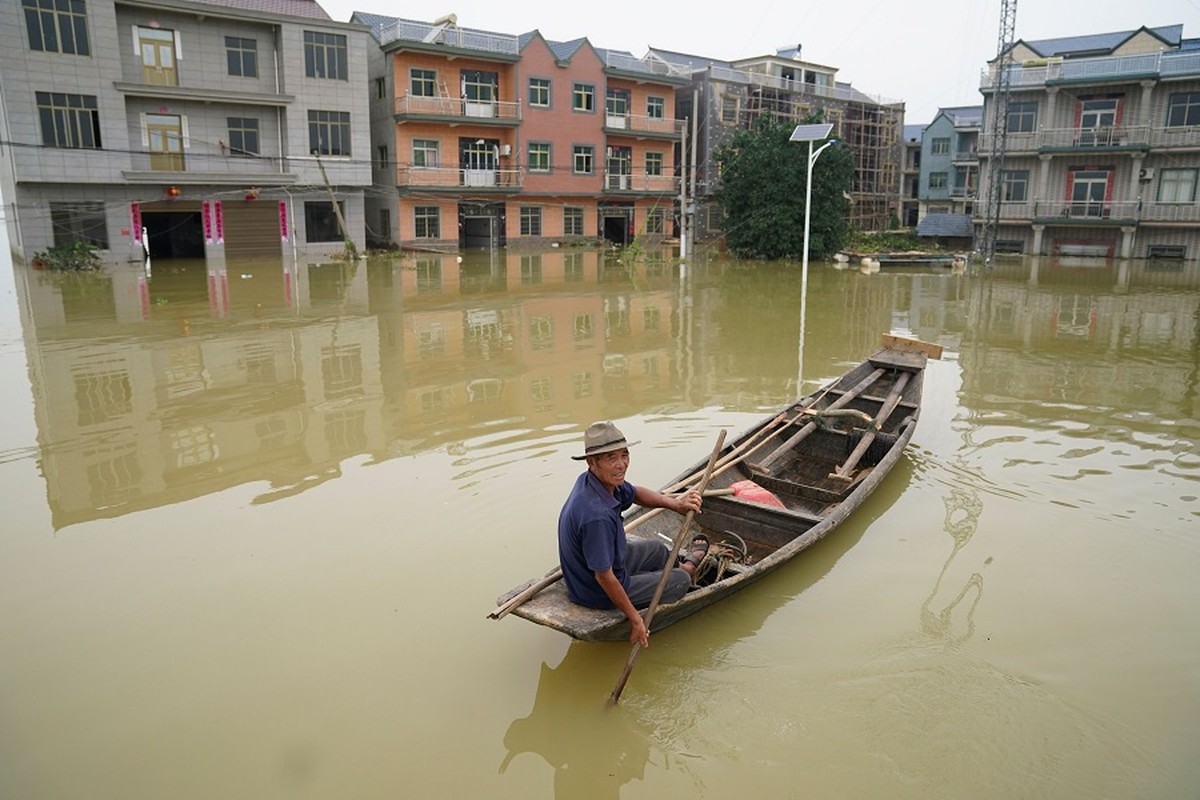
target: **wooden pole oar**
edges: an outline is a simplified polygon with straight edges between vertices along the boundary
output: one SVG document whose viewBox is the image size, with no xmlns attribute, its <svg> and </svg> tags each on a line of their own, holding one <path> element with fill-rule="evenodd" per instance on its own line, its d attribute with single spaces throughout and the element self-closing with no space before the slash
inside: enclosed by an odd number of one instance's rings
<svg viewBox="0 0 1200 800">
<path fill-rule="evenodd" d="M 689 511 L 678 534 L 651 601 L 642 617 L 648 631 L 670 576 L 671 570 L 684 544 L 695 515 L 695 511 Z M 625 666 L 609 698 L 611 704 L 616 704 L 631 673 L 641 647 L 640 642 L 634 642 Z M 714 467 L 724 443 L 726 433 L 723 429 L 719 434 L 716 443 L 698 487 L 698 491 L 703 494 L 712 475 Z"/>
</svg>

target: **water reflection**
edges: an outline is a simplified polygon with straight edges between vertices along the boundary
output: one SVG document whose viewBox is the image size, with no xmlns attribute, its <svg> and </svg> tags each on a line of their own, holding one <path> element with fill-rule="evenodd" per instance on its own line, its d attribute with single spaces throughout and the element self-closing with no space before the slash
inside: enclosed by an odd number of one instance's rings
<svg viewBox="0 0 1200 800">
<path fill-rule="evenodd" d="M 133 264 L 102 275 L 66 275 L 18 270 L 17 283 L 33 384 L 43 469 L 56 527 L 168 503 L 252 481 L 269 482 L 258 502 L 288 496 L 338 475 L 341 461 L 361 454 L 380 460 L 461 442 L 497 427 L 537 440 L 596 419 L 717 405 L 744 411 L 774 408 L 797 396 L 797 381 L 831 378 L 871 349 L 882 331 L 910 332 L 959 352 L 963 405 L 980 418 L 968 447 L 985 448 L 994 442 L 987 419 L 998 416 L 1011 428 L 1050 428 L 1070 440 L 1102 426 L 1110 440 L 1160 451 L 1167 470 L 1192 471 L 1193 450 L 1160 440 L 1164 425 L 1193 440 L 1200 438 L 1195 405 L 1200 350 L 1198 265 L 1104 264 L 1086 266 L 1040 258 L 1001 264 L 989 274 L 957 274 L 939 269 L 889 270 L 870 275 L 819 267 L 812 272 L 803 377 L 797 374 L 799 284 L 792 264 L 742 264 L 702 256 L 681 276 L 666 250 L 630 256 L 607 251 L 561 249 L 538 253 L 426 254 L 349 264 L 300 265 L 281 259 L 232 263 L 158 261 L 151 273 Z M 1061 450 L 1054 458 L 1083 470 L 1094 468 L 1094 450 Z M 1124 464 L 1145 466 L 1140 454 Z"/>
</svg>

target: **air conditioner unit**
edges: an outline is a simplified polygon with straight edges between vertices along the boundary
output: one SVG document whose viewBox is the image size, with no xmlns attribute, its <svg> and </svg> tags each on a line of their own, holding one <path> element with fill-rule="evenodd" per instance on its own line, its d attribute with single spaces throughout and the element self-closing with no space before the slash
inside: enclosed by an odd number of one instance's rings
<svg viewBox="0 0 1200 800">
<path fill-rule="evenodd" d="M 1153 181 L 1155 170 L 1152 168 L 1144 168 L 1139 170 L 1139 181 L 1146 182 Z"/>
<path fill-rule="evenodd" d="M 512 152 L 512 148 L 511 144 L 502 144 L 500 147 L 500 155 L 505 157 L 510 156 Z"/>
</svg>

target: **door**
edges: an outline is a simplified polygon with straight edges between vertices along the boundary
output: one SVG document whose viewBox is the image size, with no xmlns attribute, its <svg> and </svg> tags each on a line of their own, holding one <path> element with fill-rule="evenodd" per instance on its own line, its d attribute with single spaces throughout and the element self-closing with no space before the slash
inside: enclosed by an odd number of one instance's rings
<svg viewBox="0 0 1200 800">
<path fill-rule="evenodd" d="M 175 56 L 175 47 L 174 32 L 170 30 L 147 28 L 137 28 L 139 49 L 142 65 L 142 78 L 144 83 L 154 85 L 164 85 L 173 86 L 178 84 Z"/>
<path fill-rule="evenodd" d="M 499 139 L 460 139 L 460 167 L 462 171 L 462 185 L 476 187 L 497 186 L 497 166 L 499 147 Z"/>
<path fill-rule="evenodd" d="M 1116 124 L 1119 102 L 1117 98 L 1084 99 L 1080 105 L 1079 144 L 1085 146 L 1108 146 L 1114 144 L 1113 131 Z"/>
<path fill-rule="evenodd" d="M 146 114 L 147 141 L 150 158 L 150 169 L 157 171 L 184 171 L 183 134 L 181 117 L 177 115 Z"/>
<path fill-rule="evenodd" d="M 463 70 L 462 75 L 462 95 L 464 102 L 464 115 L 470 117 L 478 117 L 489 118 L 497 116 L 498 84 L 498 74 L 494 72 L 487 72 L 475 70 Z"/>
<path fill-rule="evenodd" d="M 631 187 L 632 161 L 632 150 L 628 147 L 610 147 L 607 152 L 606 165 L 606 186 L 607 190 L 628 191 Z"/>
<path fill-rule="evenodd" d="M 629 91 L 625 89 L 609 89 L 606 94 L 606 126 L 610 128 L 618 128 L 623 129 L 627 128 L 627 120 L 629 115 L 630 97 Z"/>
<path fill-rule="evenodd" d="M 1100 217 L 1108 215 L 1105 204 L 1107 197 L 1110 172 L 1095 170 L 1080 170 L 1073 173 L 1070 198 L 1070 217 Z"/>
</svg>

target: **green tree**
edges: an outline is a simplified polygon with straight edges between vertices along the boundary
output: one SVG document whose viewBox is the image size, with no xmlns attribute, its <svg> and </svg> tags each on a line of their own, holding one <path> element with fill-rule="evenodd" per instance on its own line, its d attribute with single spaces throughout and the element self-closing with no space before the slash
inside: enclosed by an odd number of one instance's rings
<svg viewBox="0 0 1200 800">
<path fill-rule="evenodd" d="M 795 125 L 761 115 L 749 128 L 737 131 L 730 143 L 717 149 L 716 157 L 722 181 L 715 195 L 724 213 L 726 246 L 736 255 L 745 258 L 799 258 L 803 255 L 805 189 L 807 173 L 808 144 L 788 141 Z M 812 213 L 810 220 L 810 257 L 829 257 L 841 248 L 849 233 L 847 192 L 852 184 L 853 159 L 846 148 L 835 144 L 822 152 L 813 169 Z"/>
</svg>

